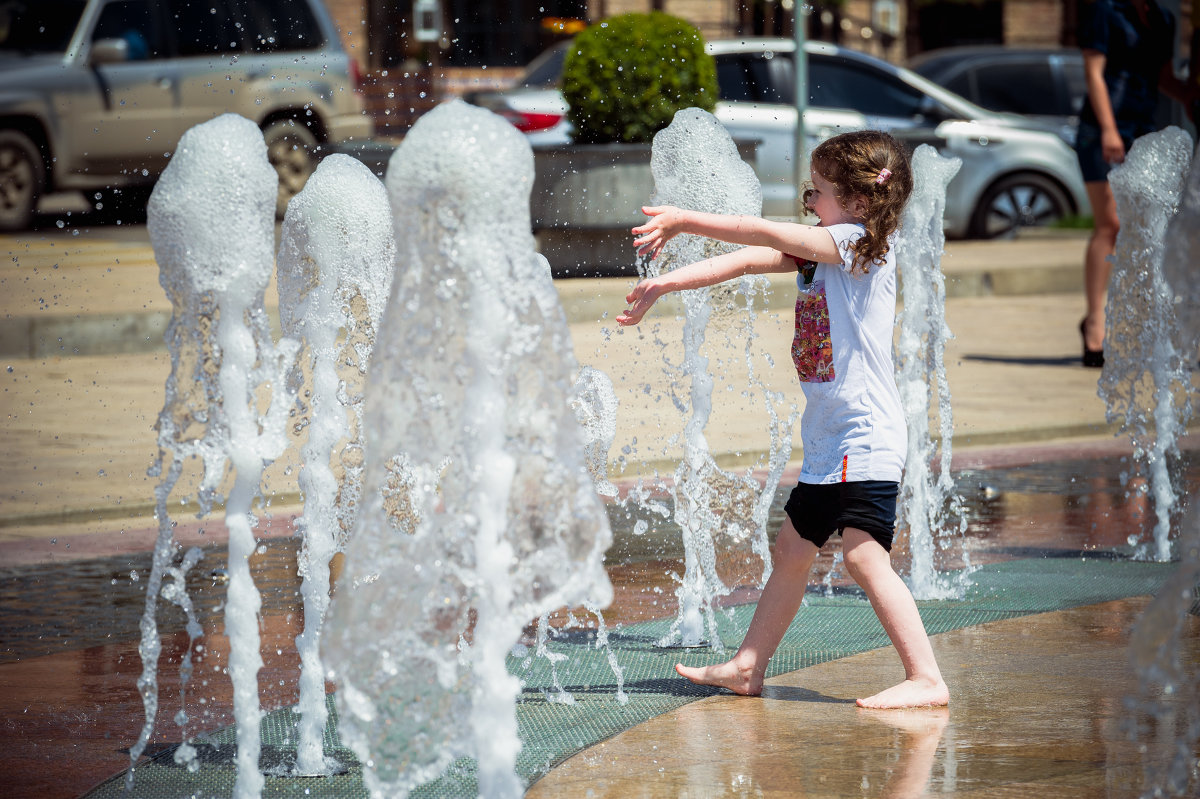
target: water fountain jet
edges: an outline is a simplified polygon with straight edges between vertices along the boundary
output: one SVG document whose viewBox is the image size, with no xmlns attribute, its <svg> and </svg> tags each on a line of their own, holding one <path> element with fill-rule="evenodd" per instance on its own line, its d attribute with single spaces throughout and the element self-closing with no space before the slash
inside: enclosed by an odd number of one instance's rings
<svg viewBox="0 0 1200 799">
<path fill-rule="evenodd" d="M 680 612 L 660 645 L 699 646 L 706 642 L 720 650 L 712 604 L 730 591 L 717 572 L 716 537 L 724 534 L 734 545 L 750 539 L 754 553 L 763 561 L 762 584 L 769 576 L 771 566 L 765 516 L 791 450 L 791 429 L 795 419 L 794 405 L 787 423 L 781 422 L 772 402 L 781 399 L 763 389 L 772 423 L 772 443 L 765 489 L 750 475 L 736 475 L 717 466 L 703 433 L 712 409 L 713 378 L 702 350 L 712 312 L 733 312 L 735 291 L 742 291 L 748 309 L 756 292 L 765 291 L 766 278 L 746 275 L 737 286 L 708 287 L 681 292 L 685 313 L 681 376 L 690 380 L 690 414 L 684 430 L 685 454 L 674 475 L 675 519 L 683 534 L 685 569 L 677 591 Z M 672 205 L 706 212 L 760 215 L 762 200 L 761 185 L 721 124 L 709 113 L 693 108 L 679 111 L 669 126 L 654 135 L 651 166 L 655 182 L 653 205 Z M 734 245 L 685 233 L 670 240 L 655 260 L 641 264 L 642 277 L 649 277 L 738 248 Z M 751 320 L 745 321 L 747 348 L 754 337 Z"/>
<path fill-rule="evenodd" d="M 261 133 L 251 121 L 228 113 L 188 130 L 156 186 L 148 207 L 148 230 L 160 271 L 160 281 L 175 310 L 166 336 L 173 364 L 157 426 L 160 455 L 150 474 L 161 474 L 164 459 L 168 460 L 167 473 L 156 490 L 160 529 L 142 623 L 143 672 L 139 682 L 146 710 L 146 723 L 130 754 L 135 766 L 152 733 L 157 701 L 156 669 L 160 645 L 154 617 L 160 577 L 172 554 L 171 521 L 165 505 L 189 456 L 202 459 L 204 471 L 198 494 L 202 516 L 210 511 L 228 470 L 233 472 L 233 484 L 225 504 L 225 521 L 229 531 L 228 560 L 229 585 L 224 617 L 230 641 L 229 673 L 233 684 L 238 749 L 235 797 L 259 797 L 264 782 L 259 767 L 261 709 L 256 676 L 262 665 L 257 615 L 262 602 L 248 567 L 256 545 L 251 507 L 259 492 L 263 468 L 286 449 L 285 422 L 293 401 L 283 386 L 297 348 L 293 342 L 273 343 L 262 299 L 275 261 L 272 252 L 277 175 L 269 163 Z M 275 388 L 266 411 L 259 409 L 255 394 L 266 383 Z M 134 769 L 130 769 L 127 784 L 132 785 Z"/>
<path fill-rule="evenodd" d="M 337 682 L 341 733 L 364 762 L 364 779 L 373 795 L 401 795 L 441 774 L 457 757 L 475 757 L 480 795 L 503 797 L 524 793 L 512 767 L 520 747 L 513 708 L 519 684 L 504 665 L 525 624 L 548 611 L 588 600 L 607 606 L 612 592 L 601 562 L 612 536 L 584 458 L 584 435 L 571 407 L 576 369 L 568 328 L 546 262 L 533 251 L 528 198 L 533 179 L 532 153 L 523 135 L 490 112 L 452 101 L 422 116 L 393 156 L 385 180 L 392 203 L 400 263 L 372 359 L 365 400 L 364 426 L 369 436 L 360 510 L 321 649 Z"/>
<path fill-rule="evenodd" d="M 1192 141 L 1186 132 L 1173 127 L 1136 139 L 1124 163 L 1114 168 L 1109 177 L 1121 222 L 1106 306 L 1105 363 L 1097 389 L 1105 403 L 1108 422 L 1119 424 L 1132 443 L 1136 462 L 1148 472 L 1150 490 L 1157 517 L 1152 543 L 1131 540 L 1136 556 L 1165 562 L 1171 558 L 1170 534 L 1178 491 L 1170 471 L 1179 454 L 1177 441 L 1191 415 L 1191 365 L 1194 361 L 1195 349 L 1185 359 L 1174 343 L 1177 328 L 1175 295 L 1164 278 L 1163 264 L 1167 227 L 1178 207 L 1192 155 Z"/>
<path fill-rule="evenodd" d="M 321 631 L 329 599 L 331 558 L 343 549 L 356 513 L 363 469 L 362 385 L 394 271 L 396 253 L 389 203 L 384 186 L 362 163 L 346 155 L 335 154 L 324 159 L 289 205 L 283 224 L 277 265 L 281 323 L 284 335 L 304 345 L 291 378 L 290 393 L 300 397 L 306 369 L 312 377 L 299 425 L 307 427 L 307 438 L 302 448 L 299 484 L 304 500 L 304 513 L 297 523 L 304 542 L 298 557 L 305 627 L 295 640 L 301 663 L 298 708 L 301 720 L 294 774 L 321 775 L 341 766 L 325 756 L 322 743 L 326 726 L 325 675 L 319 653 Z"/>
<path fill-rule="evenodd" d="M 943 157 L 930 145 L 919 145 L 911 161 L 914 185 L 896 241 L 896 259 L 900 267 L 903 309 L 899 321 L 900 330 L 895 349 L 897 364 L 897 381 L 908 430 L 908 451 L 898 499 L 898 526 L 907 528 L 911 554 L 910 589 L 917 600 L 962 596 L 969 569 L 962 571 L 956 579 L 949 580 L 940 573 L 937 554 L 948 546 L 953 536 L 965 532 L 966 520 L 955 492 L 951 470 L 953 423 L 951 400 L 944 359 L 946 341 L 952 336 L 945 320 L 945 278 L 940 265 L 945 242 L 943 227 L 946 188 L 961 167 L 961 159 Z M 930 432 L 931 392 L 936 395 L 939 441 L 935 442 Z M 936 474 L 931 467 L 936 458 L 941 462 Z"/>
</svg>

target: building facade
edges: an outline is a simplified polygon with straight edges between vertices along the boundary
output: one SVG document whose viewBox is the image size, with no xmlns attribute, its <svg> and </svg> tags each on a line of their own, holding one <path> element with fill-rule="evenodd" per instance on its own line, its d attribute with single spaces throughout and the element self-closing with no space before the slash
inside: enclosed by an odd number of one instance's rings
<svg viewBox="0 0 1200 799">
<path fill-rule="evenodd" d="M 690 21 L 706 39 L 752 36 L 792 36 L 796 0 L 325 0 L 349 53 L 357 60 L 364 75 L 363 90 L 379 136 L 402 135 L 419 115 L 441 101 L 470 90 L 503 87 L 512 83 L 537 53 L 591 23 L 616 14 L 660 10 Z M 1089 0 L 809 0 L 808 36 L 866 52 L 899 64 L 911 55 L 940 47 L 982 43 L 1018 46 L 1074 46 L 1079 7 Z M 1191 0 L 1158 0 L 1181 21 L 1177 51 L 1184 60 L 1190 51 L 1194 13 Z"/>
</svg>

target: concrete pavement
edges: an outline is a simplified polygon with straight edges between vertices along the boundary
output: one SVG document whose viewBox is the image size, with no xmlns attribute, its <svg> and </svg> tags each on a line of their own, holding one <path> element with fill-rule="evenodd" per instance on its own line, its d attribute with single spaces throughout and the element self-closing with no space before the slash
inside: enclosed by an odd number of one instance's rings
<svg viewBox="0 0 1200 799">
<path fill-rule="evenodd" d="M 26 235 L 0 237 L 0 250 L 8 255 L 0 272 L 0 339 L 4 363 L 4 423 L 0 441 L 8 456 L 0 465 L 0 540 L 50 537 L 66 531 L 120 529 L 151 512 L 154 481 L 145 474 L 156 453 L 154 425 L 171 365 L 160 336 L 171 311 L 143 228 L 100 228 L 82 231 L 43 230 Z M 1096 392 L 1097 371 L 1079 367 L 1083 235 L 1064 231 L 999 242 L 950 242 L 943 260 L 948 292 L 947 321 L 955 337 L 946 350 L 957 448 L 1112 435 Z M 689 390 L 666 365 L 680 360 L 682 321 L 666 301 L 636 329 L 619 329 L 614 322 L 632 278 L 561 279 L 555 282 L 570 323 L 577 359 L 610 374 L 620 402 L 611 471 L 613 477 L 671 473 L 682 452 L 683 415 L 674 407 Z M 803 402 L 786 355 L 792 332 L 790 277 L 780 275 L 754 326 L 757 336 L 749 348 L 738 315 L 718 312 L 710 325 L 706 350 L 716 382 L 707 440 L 723 467 L 761 465 L 772 443 L 767 431 L 764 387 L 787 398 L 775 409 L 784 417 Z M 297 503 L 295 449 L 267 471 L 276 509 Z M 751 365 L 761 386 L 749 390 Z M 186 506 L 191 500 L 184 489 L 178 498 Z"/>
</svg>

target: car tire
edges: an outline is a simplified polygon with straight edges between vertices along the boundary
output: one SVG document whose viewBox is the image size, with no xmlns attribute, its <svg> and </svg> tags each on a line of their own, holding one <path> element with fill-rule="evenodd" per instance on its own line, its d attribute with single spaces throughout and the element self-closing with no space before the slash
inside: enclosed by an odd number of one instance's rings
<svg viewBox="0 0 1200 799">
<path fill-rule="evenodd" d="M 290 119 L 272 122 L 262 130 L 269 160 L 279 176 L 279 181 L 276 210 L 276 217 L 282 220 L 289 202 L 304 186 L 308 178 L 316 168 L 318 160 L 317 154 L 318 142 L 314 134 L 303 124 Z"/>
<path fill-rule="evenodd" d="M 25 230 L 29 227 L 46 184 L 45 166 L 36 144 L 23 132 L 11 130 L 0 130 L 0 230 L 5 231 Z"/>
<path fill-rule="evenodd" d="M 1046 176 L 1034 173 L 1020 173 L 1003 177 L 986 190 L 971 217 L 969 231 L 970 237 L 987 239 L 1014 236 L 1020 228 L 1047 226 L 1064 218 L 1069 212 L 1071 206 L 1066 194 L 1056 182 Z"/>
</svg>

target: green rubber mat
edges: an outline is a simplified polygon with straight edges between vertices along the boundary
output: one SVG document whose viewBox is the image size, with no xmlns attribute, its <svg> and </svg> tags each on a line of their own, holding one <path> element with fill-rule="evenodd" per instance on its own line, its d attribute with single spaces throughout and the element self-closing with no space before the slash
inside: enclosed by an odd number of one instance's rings
<svg viewBox="0 0 1200 799">
<path fill-rule="evenodd" d="M 719 691 L 681 680 L 672 669 L 677 661 L 690 665 L 720 662 L 735 650 L 753 613 L 754 605 L 742 605 L 718 613 L 718 632 L 727 651 L 723 654 L 706 649 L 662 649 L 655 644 L 670 628 L 670 621 L 640 623 L 609 632 L 609 642 L 623 672 L 624 704 L 617 699 L 617 682 L 604 650 L 596 648 L 594 631 L 572 630 L 557 634 L 549 648 L 566 656 L 553 672 L 547 659 L 530 656 L 509 658 L 509 670 L 525 682 L 516 709 L 522 748 L 516 771 L 528 784 L 576 752 L 643 721 Z M 997 620 L 1156 593 L 1176 565 L 1131 562 L 1102 556 L 1077 556 L 1019 560 L 986 566 L 971 574 L 972 585 L 962 600 L 918 602 L 930 635 Z M 863 595 L 852 589 L 827 596 L 811 591 L 773 659 L 768 677 L 888 645 L 888 639 Z M 90 799 L 130 796 L 146 799 L 231 796 L 235 776 L 233 726 L 196 739 L 200 767 L 192 772 L 174 762 L 172 746 L 137 768 L 133 792 L 124 794 L 124 774 L 115 776 L 86 795 Z M 330 723 L 326 733 L 326 752 L 349 767 L 343 775 L 312 778 L 282 777 L 293 758 L 298 715 L 288 708 L 264 716 L 262 769 L 268 774 L 263 797 L 367 797 L 358 761 L 338 740 L 335 710 L 330 696 Z M 476 797 L 474 761 L 460 758 L 441 778 L 412 792 L 413 798 Z M 554 689 L 555 677 L 569 698 Z"/>
</svg>

